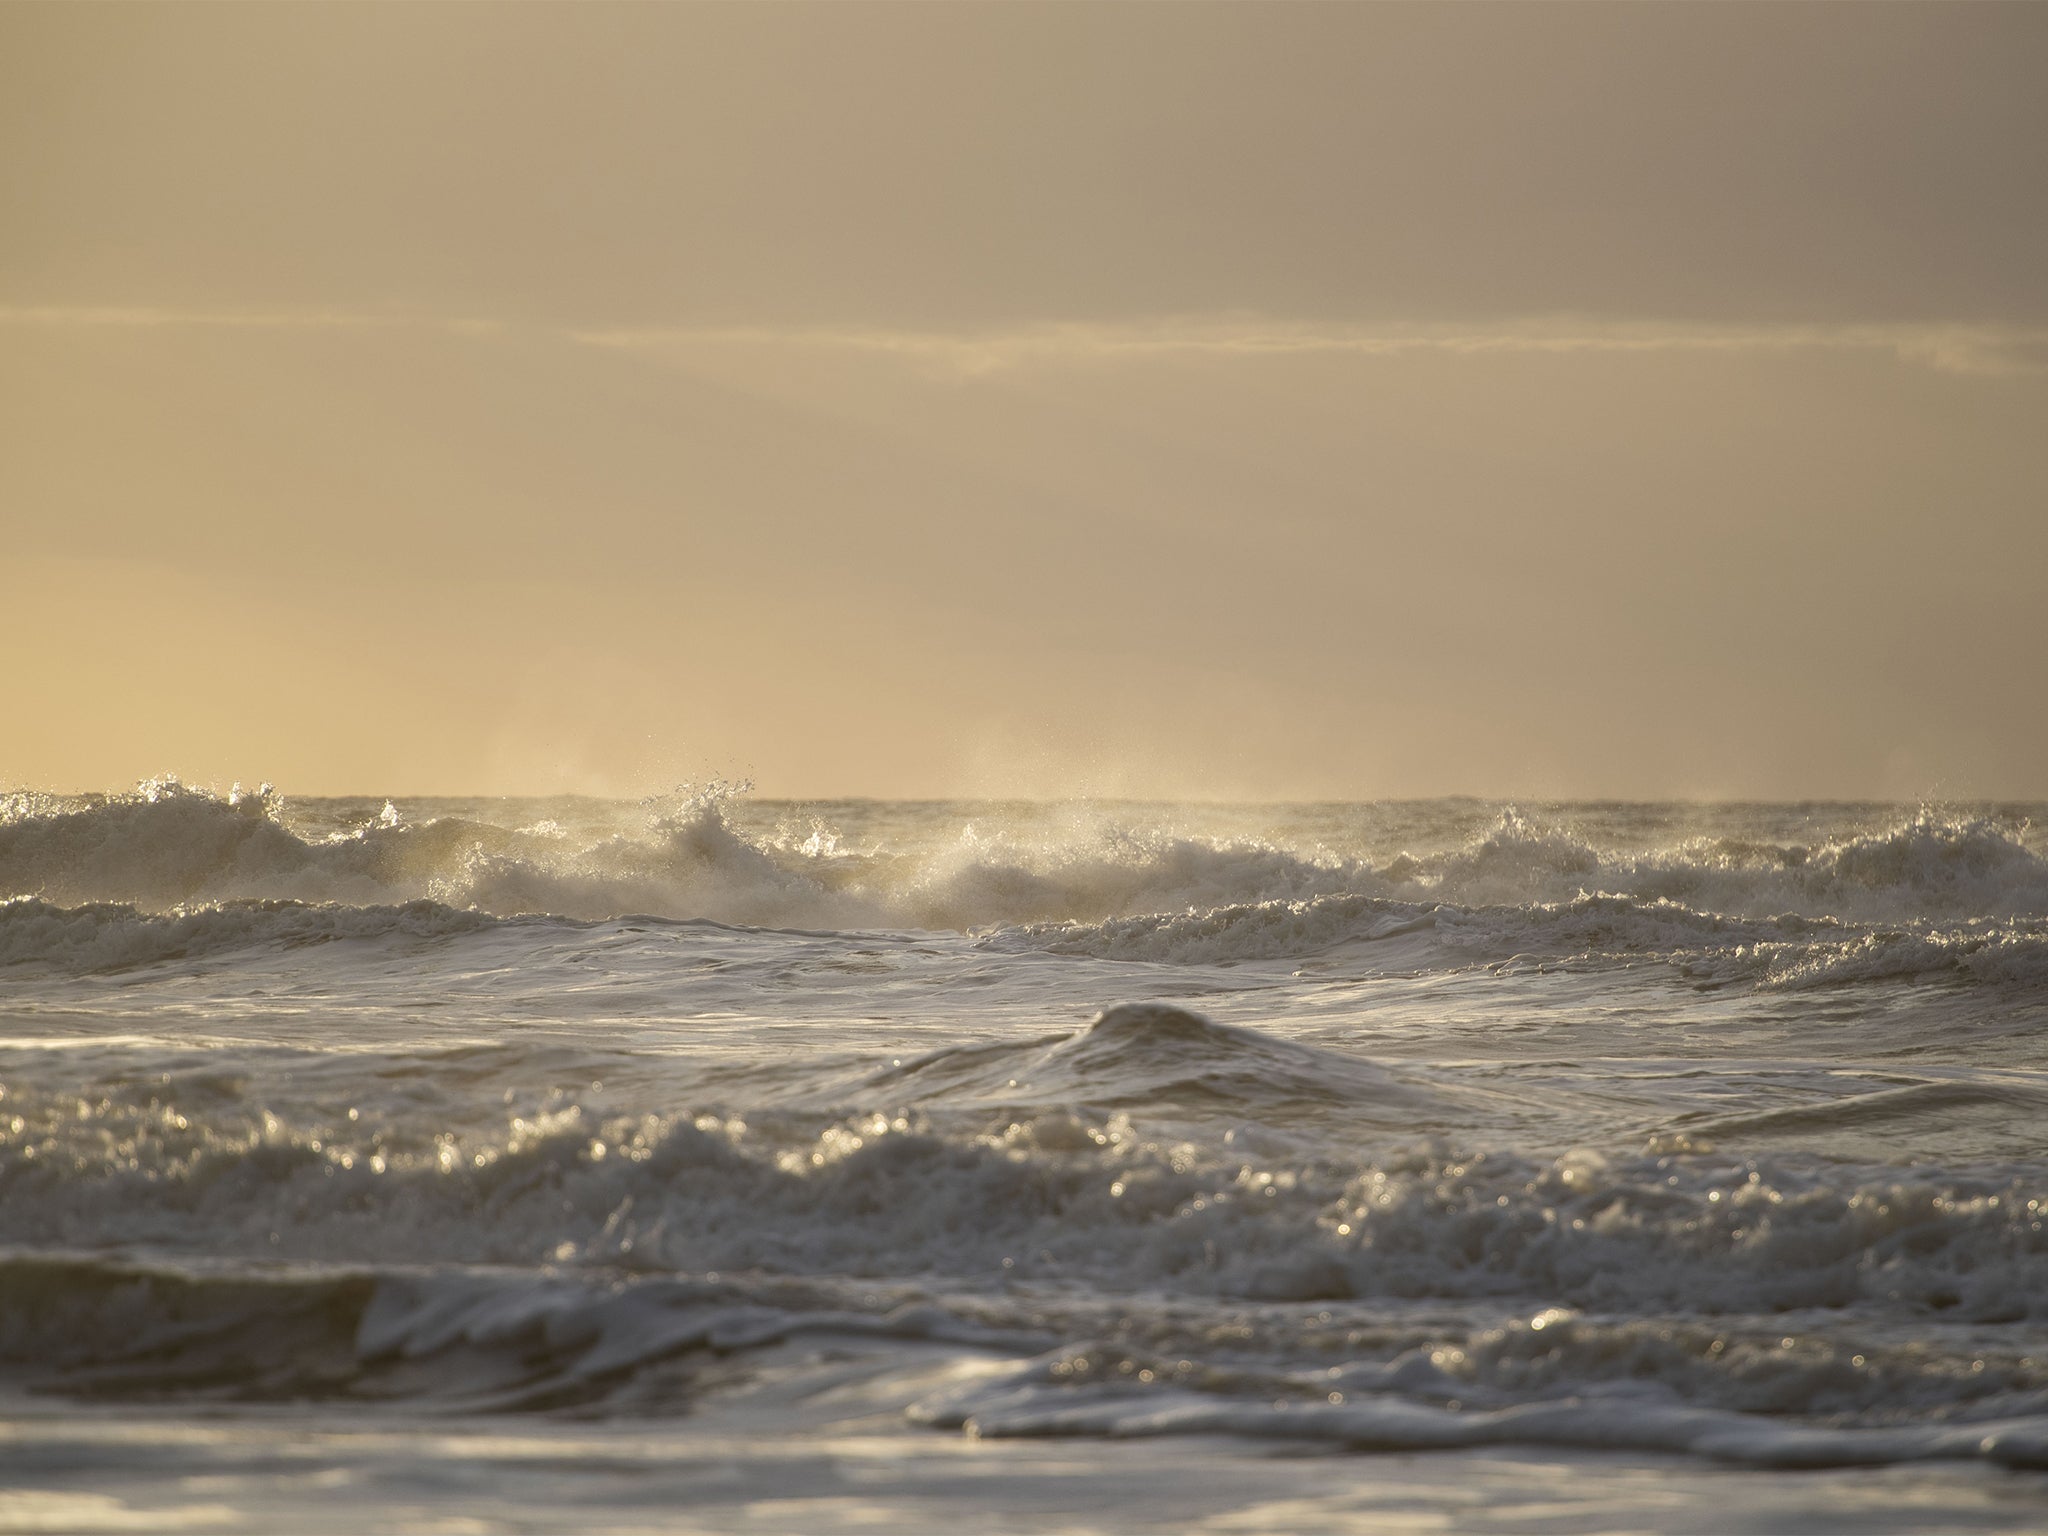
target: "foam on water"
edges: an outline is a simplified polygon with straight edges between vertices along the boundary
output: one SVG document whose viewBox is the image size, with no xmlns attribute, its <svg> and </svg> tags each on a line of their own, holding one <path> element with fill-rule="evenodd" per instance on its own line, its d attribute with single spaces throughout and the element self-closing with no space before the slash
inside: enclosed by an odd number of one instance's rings
<svg viewBox="0 0 2048 1536">
<path fill-rule="evenodd" d="M 1305 807 L 756 806 L 724 786 L 647 803 L 300 802 L 160 782 L 127 796 L 11 796 L 0 808 L 0 1020 L 0 1380 L 65 1397 L 403 1403 L 413 1413 L 655 1416 L 739 1401 L 771 1423 L 860 1354 L 903 1433 L 962 1430 L 982 1437 L 1228 1435 L 1357 1451 L 1513 1445 L 1690 1454 L 1776 1467 L 1972 1459 L 2024 1470 L 2048 1461 L 2048 1169 L 2037 1135 L 2048 1097 L 2048 872 L 2025 808 Z"/>
</svg>

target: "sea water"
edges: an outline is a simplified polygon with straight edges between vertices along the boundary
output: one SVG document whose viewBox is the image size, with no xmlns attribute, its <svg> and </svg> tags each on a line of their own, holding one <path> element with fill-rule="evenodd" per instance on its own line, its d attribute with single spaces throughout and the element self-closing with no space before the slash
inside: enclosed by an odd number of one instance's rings
<svg viewBox="0 0 2048 1536">
<path fill-rule="evenodd" d="M 721 786 L 648 800 L 315 799 L 157 783 L 114 796 L 8 796 L 0 814 L 0 1530 L 2016 1530 L 2048 1527 L 2048 850 L 2040 806 L 1389 803 L 1295 805 L 763 802 Z"/>
</svg>

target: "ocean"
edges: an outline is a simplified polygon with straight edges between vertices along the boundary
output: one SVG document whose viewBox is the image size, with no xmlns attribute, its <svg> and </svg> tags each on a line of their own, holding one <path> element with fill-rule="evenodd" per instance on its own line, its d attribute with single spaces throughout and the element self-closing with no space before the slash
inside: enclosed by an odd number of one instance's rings
<svg viewBox="0 0 2048 1536">
<path fill-rule="evenodd" d="M 0 1530 L 85 1532 L 1906 1531 L 2048 1529 L 2048 812 L 2043 805 L 775 802 L 720 784 L 642 801 L 296 797 L 159 782 L 119 795 L 0 798 Z"/>
</svg>

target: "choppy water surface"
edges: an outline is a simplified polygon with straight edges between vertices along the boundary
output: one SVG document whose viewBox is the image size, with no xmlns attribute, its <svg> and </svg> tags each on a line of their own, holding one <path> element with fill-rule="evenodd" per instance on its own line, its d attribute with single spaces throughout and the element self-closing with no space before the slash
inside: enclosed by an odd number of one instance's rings
<svg viewBox="0 0 2048 1536">
<path fill-rule="evenodd" d="M 1399 804 L 1275 806 L 761 803 L 718 790 L 652 802 L 293 800 L 164 784 L 124 796 L 0 801 L 0 1360 L 13 1528 L 421 1528 L 459 1516 L 480 1529 L 751 1528 L 953 1525 L 1001 1505 L 1019 1528 L 1394 1528 L 1575 1529 L 1621 1510 L 1646 1529 L 2021 1529 L 2048 1508 L 2048 857 L 2040 806 Z"/>
</svg>

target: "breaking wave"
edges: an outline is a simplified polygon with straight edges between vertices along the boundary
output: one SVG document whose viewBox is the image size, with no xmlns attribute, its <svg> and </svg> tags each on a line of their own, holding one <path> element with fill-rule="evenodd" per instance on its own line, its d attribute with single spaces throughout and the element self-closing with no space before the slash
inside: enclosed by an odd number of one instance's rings
<svg viewBox="0 0 2048 1536">
<path fill-rule="evenodd" d="M 1663 960 L 1697 986 L 1755 985 L 1778 990 L 1920 977 L 2023 986 L 2048 982 L 2048 866 L 2006 822 L 1921 812 L 1880 830 L 1808 845 L 1698 836 L 1651 853 L 1606 850 L 1508 807 L 1478 833 L 1437 852 L 1351 852 L 1097 824 L 1049 837 L 1002 823 L 965 823 L 954 840 L 856 849 L 815 819 L 806 835 L 742 826 L 729 785 L 649 804 L 635 829 L 568 832 L 552 821 L 506 828 L 476 813 L 407 821 L 394 806 L 316 834 L 271 790 L 217 795 L 166 780 L 125 795 L 73 801 L 14 795 L 0 809 L 0 965 L 39 961 L 69 971 L 110 970 L 255 944 L 301 946 L 329 939 L 459 937 L 521 913 L 586 923 L 630 915 L 817 930 L 933 929 L 978 932 L 991 947 L 1184 966 L 1315 960 L 1382 972 L 1501 964 L 1590 965 Z"/>
<path fill-rule="evenodd" d="M 166 779 L 129 794 L 70 801 L 15 795 L 0 807 L 0 895 L 34 895 L 55 903 L 127 902 L 149 910 L 246 898 L 393 906 L 424 897 L 504 915 L 529 911 L 592 919 L 634 913 L 789 926 L 914 926 L 963 929 L 1038 921 L 1099 921 L 1338 897 L 1478 906 L 1556 905 L 1593 892 L 1746 917 L 2048 916 L 2048 865 L 2004 822 L 1923 811 L 1881 831 L 1810 846 L 1702 837 L 1650 852 L 1599 849 L 1563 827 L 1544 825 L 1510 806 L 1470 841 L 1438 852 L 1303 849 L 1256 838 L 1200 837 L 1109 823 L 1050 838 L 969 819 L 950 844 L 850 851 L 836 831 L 816 826 L 808 838 L 742 832 L 731 814 L 737 791 L 723 784 L 650 805 L 636 830 L 576 840 L 552 822 L 506 828 L 473 814 L 408 821 L 395 808 L 319 837 L 297 829 L 273 790 L 218 795 Z"/>
</svg>

